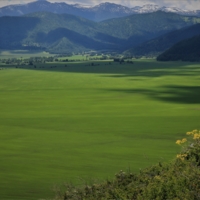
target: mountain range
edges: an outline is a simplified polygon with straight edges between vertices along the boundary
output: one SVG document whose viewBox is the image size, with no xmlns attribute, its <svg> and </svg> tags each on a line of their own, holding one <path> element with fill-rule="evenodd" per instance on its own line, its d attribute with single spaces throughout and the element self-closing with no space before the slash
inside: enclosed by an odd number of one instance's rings
<svg viewBox="0 0 200 200">
<path fill-rule="evenodd" d="M 196 24 L 196 23 L 200 23 L 200 18 L 184 16 L 172 13 L 168 13 L 161 11 L 157 11 L 157 12 L 134 15 L 97 22 L 92 21 L 81 17 L 67 14 L 58 14 L 47 12 L 38 12 L 16 17 L 17 16 L 8 16 L 0 17 L 0 49 L 44 49 L 47 51 L 57 53 L 79 52 L 91 50 L 105 50 L 122 52 L 142 44 L 143 43 L 175 30 Z"/>
<path fill-rule="evenodd" d="M 55 53 L 79 53 L 85 51 L 112 51 L 122 53 L 133 56 L 144 56 L 142 55 L 153 56 L 158 55 L 169 49 L 178 42 L 200 35 L 200 11 L 183 10 L 173 7 L 161 7 L 151 4 L 129 8 L 118 4 L 110 3 L 102 3 L 96 6 L 90 7 L 86 7 L 79 4 L 51 3 L 45 0 L 40 0 L 22 5 L 13 5 L 0 8 L 0 49 L 24 49 L 33 50 L 40 49 Z"/>
<path fill-rule="evenodd" d="M 78 16 L 94 21 L 102 21 L 108 19 L 128 16 L 134 14 L 139 14 L 150 13 L 158 11 L 168 12 L 173 13 L 190 16 L 200 16 L 200 10 L 184 10 L 179 8 L 173 7 L 161 7 L 157 5 L 153 4 L 147 4 L 143 6 L 136 6 L 132 8 L 128 8 L 128 7 L 117 4 L 111 3 L 106 2 L 92 7 L 86 7 L 82 5 L 78 4 L 56 3 L 52 3 L 45 0 L 40 0 L 25 4 L 11 5 L 0 8 L 0 16 L 20 16 L 31 13 L 36 12 L 50 12 L 58 14 L 70 14 Z"/>
</svg>

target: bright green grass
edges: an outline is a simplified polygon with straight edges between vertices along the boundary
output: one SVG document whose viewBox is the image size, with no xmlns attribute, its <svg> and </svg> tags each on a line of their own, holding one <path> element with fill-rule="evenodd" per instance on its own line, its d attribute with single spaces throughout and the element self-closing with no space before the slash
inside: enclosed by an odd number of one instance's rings
<svg viewBox="0 0 200 200">
<path fill-rule="evenodd" d="M 58 57 L 59 60 L 64 60 L 68 59 L 69 61 L 72 60 L 72 61 L 76 60 L 85 61 L 93 59 L 93 60 L 96 59 L 96 60 L 101 58 L 103 56 L 96 55 L 92 56 L 86 55 L 75 55 L 71 56 L 68 56 Z"/>
<path fill-rule="evenodd" d="M 187 131 L 200 128 L 200 73 L 199 64 L 178 62 L 161 63 L 151 60 L 141 60 L 132 65 L 120 65 L 116 63 L 109 64 L 105 62 L 99 62 L 100 66 L 89 66 L 89 63 L 67 63 L 68 67 L 63 67 L 63 63 L 51 70 L 50 64 L 46 64 L 44 69 L 19 69 L 1 66 L 8 69 L 0 70 L 0 189 L 0 199 L 36 199 L 53 197 L 52 189 L 54 185 L 66 182 L 83 183 L 82 179 L 86 180 L 112 178 L 116 172 L 130 168 L 133 172 L 138 172 L 140 168 L 144 168 L 161 160 L 168 161 L 174 158 L 179 149 L 175 144 L 176 139 L 182 138 Z"/>
<path fill-rule="evenodd" d="M 47 52 L 41 51 L 36 51 L 20 50 L 0 50 L 0 59 L 16 58 L 23 58 L 38 57 L 48 57 L 53 56 L 56 54 L 51 54 Z"/>
<path fill-rule="evenodd" d="M 73 55 L 73 56 L 59 57 L 60 60 L 66 60 L 64 59 L 75 60 L 86 60 L 89 58 L 85 55 Z"/>
</svg>

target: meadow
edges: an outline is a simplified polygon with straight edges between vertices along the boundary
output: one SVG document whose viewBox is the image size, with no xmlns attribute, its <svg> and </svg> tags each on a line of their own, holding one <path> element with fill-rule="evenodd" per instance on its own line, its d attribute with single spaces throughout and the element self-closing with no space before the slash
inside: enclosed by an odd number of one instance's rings
<svg viewBox="0 0 200 200">
<path fill-rule="evenodd" d="M 46 57 L 55 55 L 56 54 L 52 54 L 48 53 L 49 52 L 34 50 L 36 51 L 22 50 L 0 50 L 0 59 L 15 58 L 21 58 L 19 59 L 29 58 L 34 56 L 35 57 L 44 57 L 42 56 Z"/>
<path fill-rule="evenodd" d="M 0 65 L 0 110 L 0 194 L 1 199 L 22 199 L 26 200 L 52 198 L 54 186 L 61 185 L 65 182 L 71 182 L 78 185 L 88 182 L 112 178 L 120 170 L 130 170 L 136 172 L 160 161 L 171 161 L 181 149 L 175 144 L 176 140 L 183 137 L 187 131 L 200 128 L 199 120 L 200 114 L 200 74 L 199 63 L 179 62 L 158 62 L 152 59 L 134 60 L 134 64 L 121 64 L 110 61 L 94 61 L 93 65 L 89 62 L 68 62 L 66 67 L 64 63 L 51 63 L 41 64 L 35 68 L 29 66 L 21 68 L 10 65 Z"/>
</svg>

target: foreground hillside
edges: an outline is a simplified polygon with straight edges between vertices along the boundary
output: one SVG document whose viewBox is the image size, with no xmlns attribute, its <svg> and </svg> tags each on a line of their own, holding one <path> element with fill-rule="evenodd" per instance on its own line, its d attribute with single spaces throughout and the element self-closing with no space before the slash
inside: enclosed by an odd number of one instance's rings
<svg viewBox="0 0 200 200">
<path fill-rule="evenodd" d="M 176 14 L 158 11 L 154 13 L 143 14 L 103 21 L 104 22 L 94 22 L 77 16 L 65 14 L 56 14 L 45 12 L 34 13 L 18 17 L 0 17 L 0 24 L 1 28 L 0 35 L 0 49 L 27 49 L 31 50 L 40 49 L 55 53 L 62 53 L 81 52 L 91 50 L 106 50 L 120 52 L 130 49 L 144 42 L 157 37 L 168 32 L 192 25 L 200 22 L 200 18 L 196 17 L 187 17 Z"/>
<path fill-rule="evenodd" d="M 186 138 L 176 141 L 176 144 L 181 145 L 183 148 L 180 154 L 177 155 L 175 160 L 169 163 L 160 163 L 145 169 L 146 170 L 141 170 L 139 174 L 134 174 L 129 171 L 127 172 L 120 171 L 120 172 L 116 174 L 114 180 L 107 180 L 102 183 L 96 183 L 92 185 L 86 185 L 82 187 L 74 187 L 69 185 L 65 188 L 65 192 L 57 191 L 56 199 L 64 200 L 71 199 L 78 199 L 97 200 L 104 199 L 139 200 L 150 200 L 154 199 L 161 200 L 171 199 L 180 200 L 186 199 L 187 200 L 199 200 L 200 198 L 200 152 L 200 131 L 195 130 L 186 134 L 190 136 L 189 143 Z"/>
<path fill-rule="evenodd" d="M 184 40 L 176 44 L 166 51 L 157 57 L 157 60 L 160 61 L 179 61 L 177 60 L 186 61 L 200 61 L 200 35 Z"/>
</svg>

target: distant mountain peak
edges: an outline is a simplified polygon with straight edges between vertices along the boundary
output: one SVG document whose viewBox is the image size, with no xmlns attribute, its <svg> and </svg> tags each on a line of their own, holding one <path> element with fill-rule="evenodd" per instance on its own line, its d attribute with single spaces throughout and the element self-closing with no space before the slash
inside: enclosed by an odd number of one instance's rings
<svg viewBox="0 0 200 200">
<path fill-rule="evenodd" d="M 123 6 L 118 4 L 107 2 L 103 2 L 105 3 L 100 3 L 100 4 L 93 7 L 94 8 L 107 8 L 107 9 L 111 7 L 124 7 L 126 6 Z M 126 7 L 126 8 L 127 8 L 128 7 Z"/>
<path fill-rule="evenodd" d="M 101 3 L 95 6 L 90 6 L 82 4 L 68 4 L 64 2 L 60 2 L 52 3 L 47 0 L 39 0 L 25 4 L 11 5 L 0 8 L 0 16 L 18 16 L 31 13 L 40 11 L 49 12 L 60 14 L 70 14 L 75 15 L 94 21 L 100 21 L 109 19 L 114 18 L 124 17 L 130 15 L 137 14 L 150 13 L 160 11 L 171 13 L 176 13 L 181 15 L 200 16 L 200 10 L 193 10 L 195 11 L 188 10 L 184 10 L 179 8 L 173 7 L 161 7 L 156 4 L 146 4 L 142 6 L 136 6 L 132 8 L 127 7 L 119 4 L 108 2 Z"/>
<path fill-rule="evenodd" d="M 77 4 L 73 4 L 71 5 L 77 8 L 91 8 L 91 6 L 89 5 L 84 5 L 76 3 Z"/>
<path fill-rule="evenodd" d="M 30 2 L 26 4 L 21 4 L 21 6 L 25 5 L 38 4 L 50 4 L 52 3 L 46 0 L 38 0 L 36 1 Z"/>
<path fill-rule="evenodd" d="M 142 6 L 137 6 L 132 8 L 133 11 L 137 13 L 148 13 L 155 12 L 161 9 L 160 8 L 158 5 L 154 4 L 146 4 Z"/>
<path fill-rule="evenodd" d="M 120 5 L 118 4 L 117 4 L 109 2 L 102 2 L 104 3 L 100 3 L 100 4 L 96 6 L 102 6 L 115 5 Z"/>
</svg>

